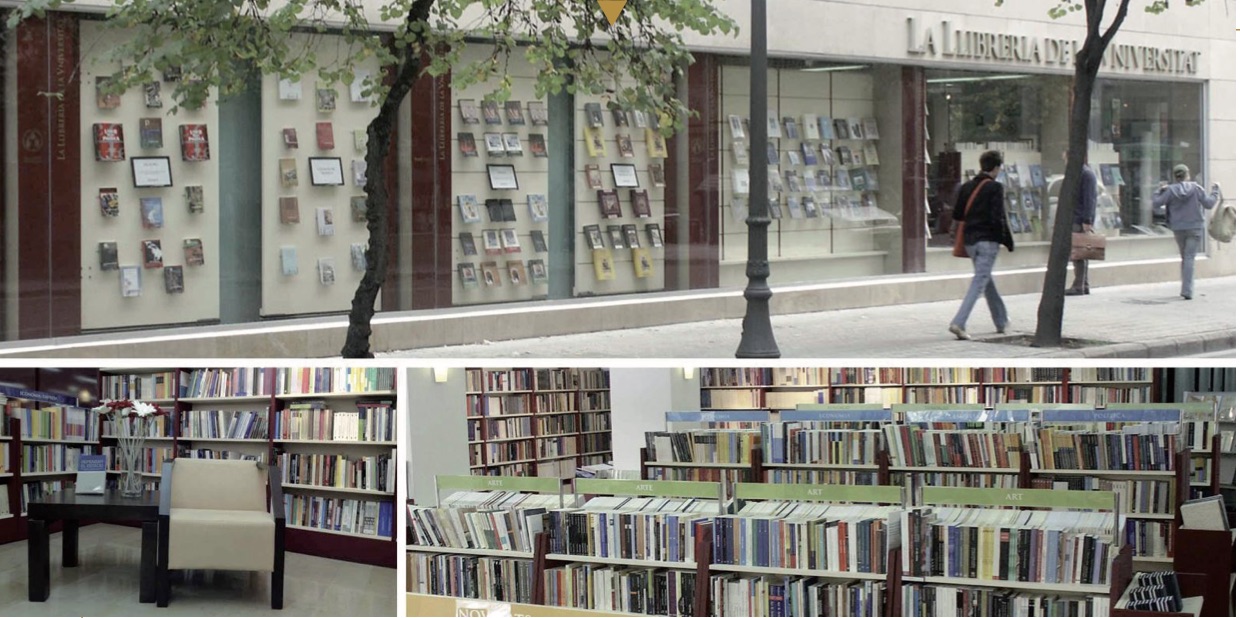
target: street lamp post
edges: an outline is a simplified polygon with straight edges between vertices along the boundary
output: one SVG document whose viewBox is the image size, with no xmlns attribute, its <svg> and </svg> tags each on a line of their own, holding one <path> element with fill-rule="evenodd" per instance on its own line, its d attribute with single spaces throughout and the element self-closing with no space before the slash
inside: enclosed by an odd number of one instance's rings
<svg viewBox="0 0 1240 618">
<path fill-rule="evenodd" d="M 748 259 L 746 269 L 748 283 L 743 295 L 747 302 L 740 343 L 736 353 L 736 358 L 780 358 L 780 352 L 773 333 L 770 315 L 770 300 L 772 292 L 767 281 L 770 274 L 768 254 L 768 228 L 771 222 L 768 201 L 768 188 L 766 147 L 768 142 L 767 112 L 767 19 L 766 0 L 751 0 L 750 121 L 749 213 L 746 223 L 748 227 Z"/>
</svg>

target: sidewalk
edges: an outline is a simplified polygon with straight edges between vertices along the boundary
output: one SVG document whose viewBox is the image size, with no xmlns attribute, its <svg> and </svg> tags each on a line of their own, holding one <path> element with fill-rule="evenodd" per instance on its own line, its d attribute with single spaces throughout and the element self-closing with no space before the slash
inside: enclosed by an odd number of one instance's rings
<svg viewBox="0 0 1240 618">
<path fill-rule="evenodd" d="M 1044 357 L 1081 358 L 1112 357 L 1159 358 L 1178 357 L 1235 348 L 1237 297 L 1235 277 L 1197 280 L 1194 301 L 1180 299 L 1178 282 L 1096 288 L 1089 296 L 1065 299 L 1064 336 L 1108 343 L 1076 350 L 1036 348 L 985 341 L 997 337 L 983 299 L 976 306 L 968 325 L 974 341 L 958 341 L 946 329 L 959 305 L 959 301 L 920 303 L 773 317 L 775 335 L 784 359 L 861 358 L 914 358 L 923 359 Z M 657 327 L 401 351 L 379 355 L 390 358 L 733 358 L 739 342 L 741 320 L 719 320 Z M 1007 336 L 1034 333 L 1039 293 L 1005 297 L 1012 324 Z"/>
</svg>

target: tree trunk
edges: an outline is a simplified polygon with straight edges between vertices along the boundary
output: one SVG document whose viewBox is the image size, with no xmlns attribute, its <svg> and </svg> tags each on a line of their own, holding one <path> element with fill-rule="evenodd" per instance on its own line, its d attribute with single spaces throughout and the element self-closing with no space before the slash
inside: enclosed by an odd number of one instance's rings
<svg viewBox="0 0 1240 618">
<path fill-rule="evenodd" d="M 411 46 L 399 51 L 400 63 L 396 69 L 393 81 L 376 115 L 367 128 L 368 139 L 365 160 L 367 164 L 366 198 L 366 216 L 369 244 L 366 254 L 366 269 L 353 298 L 346 339 L 340 355 L 345 358 L 373 358 L 370 348 L 371 321 L 375 313 L 375 302 L 386 276 L 388 257 L 387 235 L 389 222 L 387 217 L 388 193 L 385 160 L 389 152 L 400 106 L 419 76 L 422 66 L 420 57 L 414 55 Z M 414 23 L 427 21 L 432 0 L 419 0 L 411 6 L 405 23 L 411 30 Z"/>
<path fill-rule="evenodd" d="M 1071 250 L 1071 236 L 1076 206 L 1079 200 L 1082 171 L 1086 156 L 1093 89 L 1105 50 L 1126 15 L 1128 0 L 1123 0 L 1113 22 L 1105 33 L 1099 31 L 1105 0 L 1091 0 L 1086 3 L 1088 30 L 1083 46 L 1076 54 L 1069 125 L 1068 153 L 1064 178 L 1061 184 L 1041 298 L 1038 310 L 1038 320 L 1033 345 L 1037 347 L 1061 346 L 1067 269 Z"/>
</svg>

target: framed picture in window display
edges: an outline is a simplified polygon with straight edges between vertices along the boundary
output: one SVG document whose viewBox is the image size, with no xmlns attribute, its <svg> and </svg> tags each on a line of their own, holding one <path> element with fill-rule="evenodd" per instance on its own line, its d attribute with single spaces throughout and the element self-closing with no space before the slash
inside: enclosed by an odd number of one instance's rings
<svg viewBox="0 0 1240 618">
<path fill-rule="evenodd" d="M 519 190 L 517 174 L 513 165 L 504 165 L 488 164 L 487 169 L 491 190 Z"/>
<path fill-rule="evenodd" d="M 311 184 L 315 186 L 341 186 L 345 184 L 341 159 L 337 157 L 309 157 L 309 164 Z"/>
<path fill-rule="evenodd" d="M 638 179 L 636 166 L 632 164 L 622 164 L 612 163 L 611 168 L 615 185 L 618 188 L 638 188 L 640 184 Z"/>
<path fill-rule="evenodd" d="M 169 157 L 165 156 L 131 158 L 131 167 L 133 180 L 135 188 L 160 188 L 173 186 L 173 181 Z"/>
</svg>

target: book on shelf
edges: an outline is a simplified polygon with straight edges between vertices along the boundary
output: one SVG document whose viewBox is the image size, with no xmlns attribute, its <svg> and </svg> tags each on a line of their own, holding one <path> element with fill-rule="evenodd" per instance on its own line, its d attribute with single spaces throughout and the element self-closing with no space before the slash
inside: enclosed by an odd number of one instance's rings
<svg viewBox="0 0 1240 618">
<path fill-rule="evenodd" d="M 185 439 L 244 439 L 265 440 L 267 436 L 268 414 L 266 410 L 186 410 L 180 414 L 180 431 L 179 436 Z"/>
<path fill-rule="evenodd" d="M 365 499 L 337 498 L 290 493 L 284 493 L 287 525 L 375 538 L 391 539 L 393 534 L 394 516 L 394 503 L 390 501 L 380 501 Z"/>
<path fill-rule="evenodd" d="M 884 429 L 890 450 L 892 465 L 907 467 L 963 467 L 1016 469 L 1020 467 L 1020 456 L 1023 449 L 1023 436 L 1019 433 L 987 431 L 932 430 L 917 426 L 903 425 L 886 425 Z"/>
<path fill-rule="evenodd" d="M 883 449 L 883 433 L 878 430 L 826 430 L 806 428 L 799 423 L 764 423 L 760 426 L 761 446 L 767 463 L 782 464 L 876 465 L 876 454 Z"/>
<path fill-rule="evenodd" d="M 1055 584 L 1107 585 L 1110 575 L 1110 565 L 1120 549 L 1114 514 L 1097 512 L 926 507 L 903 511 L 901 529 L 904 573 L 911 576 L 960 578 L 971 580 L 1017 582 Z"/>
<path fill-rule="evenodd" d="M 543 574 L 545 603 L 552 606 L 603 612 L 619 612 L 641 615 L 674 616 L 696 616 L 694 605 L 696 594 L 696 574 L 692 572 L 652 568 L 639 568 L 586 564 L 570 564 L 545 570 Z"/>
<path fill-rule="evenodd" d="M 1225 531 L 1230 529 L 1227 513 L 1227 509 L 1222 495 L 1215 495 L 1186 501 L 1179 506 L 1184 528 L 1196 530 L 1220 530 Z"/>
<path fill-rule="evenodd" d="M 1132 579 L 1115 604 L 1114 608 L 1161 613 L 1179 613 L 1185 610 L 1185 600 L 1182 596 L 1176 573 L 1172 571 L 1134 573 Z"/>
<path fill-rule="evenodd" d="M 899 541 L 901 508 L 890 506 L 822 504 L 818 503 L 771 501 L 747 503 L 737 514 L 716 517 L 714 523 L 714 564 L 735 566 L 875 574 L 886 574 L 888 567 L 888 549 Z M 804 551 L 788 551 L 793 539 Z"/>
<path fill-rule="evenodd" d="M 1031 463 L 1033 470 L 1168 471 L 1172 471 L 1176 446 L 1176 435 L 1163 433 L 1135 433 L 1139 431 L 1159 431 L 1157 426 L 1133 426 L 1121 431 L 1085 433 L 1052 428 L 1037 430 L 1030 451 Z"/>
<path fill-rule="evenodd" d="M 282 477 L 282 482 L 286 484 L 309 485 L 320 487 L 351 489 L 395 493 L 395 468 L 392 464 L 393 454 L 359 456 L 310 453 L 282 452 L 277 459 Z"/>
<path fill-rule="evenodd" d="M 747 464 L 751 462 L 752 450 L 760 444 L 761 434 L 756 431 L 688 431 L 684 432 L 647 432 L 645 438 L 649 461 L 659 463 L 724 463 Z"/>
<path fill-rule="evenodd" d="M 548 512 L 547 529 L 550 534 L 550 553 L 584 557 L 648 561 L 672 564 L 690 564 L 694 562 L 697 530 L 710 524 L 710 514 L 718 511 L 718 502 L 707 500 L 664 498 L 639 498 L 603 496 L 593 498 L 581 507 L 574 509 L 553 509 Z M 643 538 L 620 531 L 652 529 L 657 526 L 666 542 L 647 542 Z"/>
</svg>

